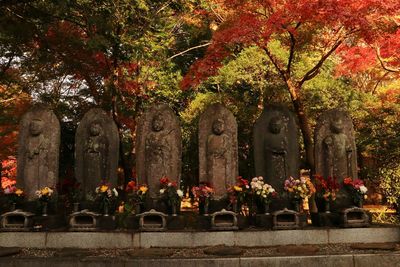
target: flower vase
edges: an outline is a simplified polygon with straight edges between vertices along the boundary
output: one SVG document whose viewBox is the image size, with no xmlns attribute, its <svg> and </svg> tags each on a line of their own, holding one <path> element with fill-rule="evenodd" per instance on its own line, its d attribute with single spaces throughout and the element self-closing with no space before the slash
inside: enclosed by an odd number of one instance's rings
<svg viewBox="0 0 400 267">
<path fill-rule="evenodd" d="M 235 201 L 237 202 L 233 202 L 232 205 L 232 211 L 236 213 L 239 213 L 240 211 L 239 206 L 240 208 L 240 206 L 239 202 Z"/>
<path fill-rule="evenodd" d="M 140 214 L 141 212 L 141 207 L 140 203 L 136 203 L 135 206 L 135 214 Z"/>
<path fill-rule="evenodd" d="M 293 206 L 293 210 L 297 212 L 300 212 L 301 200 L 302 199 L 299 199 L 295 198 L 295 200 L 294 198 L 292 202 Z"/>
<path fill-rule="evenodd" d="M 11 205 L 11 209 L 10 207 L 11 211 L 15 211 L 16 209 L 16 204 L 14 201 Z"/>
<path fill-rule="evenodd" d="M 74 204 L 73 202 L 73 210 L 74 214 L 75 212 L 79 212 L 79 208 L 80 204 L 79 202 L 75 202 Z"/>
<path fill-rule="evenodd" d="M 325 200 L 324 203 L 324 209 L 325 213 L 330 213 L 330 201 L 329 200 Z"/>
<path fill-rule="evenodd" d="M 358 199 L 357 201 L 356 199 L 356 207 L 361 208 L 363 208 L 363 200 L 362 199 Z"/>
<path fill-rule="evenodd" d="M 109 206 L 106 204 L 104 204 L 103 211 L 103 216 L 105 217 L 109 216 Z"/>
<path fill-rule="evenodd" d="M 264 202 L 264 214 L 266 215 L 270 215 L 270 203 L 268 202 Z"/>
<path fill-rule="evenodd" d="M 172 216 L 177 216 L 177 205 L 173 205 L 172 204 L 171 209 Z"/>
<path fill-rule="evenodd" d="M 199 206 L 199 213 L 205 216 L 208 216 L 209 214 L 209 198 L 208 200 L 207 198 L 202 201 L 200 201 Z"/>
<path fill-rule="evenodd" d="M 49 215 L 47 214 L 48 208 L 48 202 L 43 202 L 42 205 L 42 216 L 46 217 L 47 216 Z"/>
</svg>

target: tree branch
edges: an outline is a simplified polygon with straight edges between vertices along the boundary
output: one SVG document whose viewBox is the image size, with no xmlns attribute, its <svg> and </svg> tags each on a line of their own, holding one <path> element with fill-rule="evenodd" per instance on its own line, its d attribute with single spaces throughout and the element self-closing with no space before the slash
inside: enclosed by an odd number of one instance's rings
<svg viewBox="0 0 400 267">
<path fill-rule="evenodd" d="M 342 44 L 343 40 L 341 39 L 339 39 L 326 54 L 322 56 L 315 66 L 308 71 L 303 77 L 299 83 L 300 87 L 304 82 L 313 78 L 319 73 L 319 70 L 327 58 Z"/>
<path fill-rule="evenodd" d="M 170 60 L 174 58 L 182 55 L 190 51 L 200 48 L 205 47 L 211 44 L 213 42 L 207 42 L 207 43 L 192 47 L 176 54 L 168 58 L 167 60 Z"/>
<path fill-rule="evenodd" d="M 288 78 L 282 66 L 281 67 L 278 61 L 272 54 L 268 49 L 269 48 L 264 47 L 263 49 L 266 53 L 270 60 L 273 64 L 277 70 L 280 74 L 284 81 L 286 82 L 287 78 Z"/>
<path fill-rule="evenodd" d="M 396 73 L 400 72 L 400 68 L 395 68 L 387 66 L 384 61 L 380 54 L 380 49 L 379 47 L 375 47 L 375 51 L 378 59 L 383 69 L 389 72 Z"/>
</svg>

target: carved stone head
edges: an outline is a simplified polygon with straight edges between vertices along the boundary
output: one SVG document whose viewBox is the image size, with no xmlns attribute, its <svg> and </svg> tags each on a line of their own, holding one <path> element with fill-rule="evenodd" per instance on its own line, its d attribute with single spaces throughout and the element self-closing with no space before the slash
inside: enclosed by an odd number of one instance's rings
<svg viewBox="0 0 400 267">
<path fill-rule="evenodd" d="M 282 118 L 275 116 L 276 117 L 272 117 L 269 123 L 269 124 L 268 128 L 271 133 L 275 134 L 279 134 L 284 125 Z"/>
<path fill-rule="evenodd" d="M 152 127 L 153 131 L 158 132 L 163 130 L 165 125 L 165 120 L 162 114 L 161 113 L 157 113 L 153 118 L 152 123 Z"/>
<path fill-rule="evenodd" d="M 331 121 L 330 125 L 330 129 L 332 132 L 333 133 L 338 134 L 343 132 L 344 127 L 343 122 L 341 118 L 335 118 Z"/>
<path fill-rule="evenodd" d="M 43 130 L 43 121 L 39 119 L 34 119 L 30 122 L 29 127 L 29 131 L 32 136 L 37 136 L 41 134 Z"/>
<path fill-rule="evenodd" d="M 90 125 L 89 132 L 90 136 L 99 136 L 102 130 L 100 123 L 95 121 L 96 122 L 94 122 Z"/>
<path fill-rule="evenodd" d="M 213 123 L 212 127 L 213 133 L 217 135 L 221 135 L 225 130 L 225 124 L 224 120 L 220 119 L 216 119 Z"/>
</svg>

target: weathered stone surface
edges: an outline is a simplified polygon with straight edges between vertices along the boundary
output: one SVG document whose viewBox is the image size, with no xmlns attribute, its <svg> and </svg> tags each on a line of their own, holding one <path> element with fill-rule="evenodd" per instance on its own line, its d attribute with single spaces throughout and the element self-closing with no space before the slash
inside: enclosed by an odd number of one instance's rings
<svg viewBox="0 0 400 267">
<path fill-rule="evenodd" d="M 281 246 L 276 249 L 278 253 L 282 253 L 288 255 L 314 255 L 319 251 L 319 247 L 310 245 L 288 245 L 284 246 Z"/>
<path fill-rule="evenodd" d="M 119 149 L 119 136 L 117 127 L 112 119 L 101 109 L 97 108 L 93 108 L 86 113 L 77 128 L 75 139 L 75 172 L 77 180 L 82 183 L 82 188 L 84 192 L 94 191 L 96 187 L 100 184 L 103 179 L 115 186 L 117 185 L 117 173 Z"/>
<path fill-rule="evenodd" d="M 206 181 L 212 184 L 215 191 L 214 198 L 219 199 L 225 196 L 227 188 L 235 183 L 235 180 L 238 175 L 238 154 L 237 131 L 237 123 L 235 118 L 231 112 L 221 104 L 213 104 L 208 107 L 200 117 L 199 124 L 199 182 Z"/>
<path fill-rule="evenodd" d="M 18 254 L 22 251 L 21 250 L 20 248 L 16 248 L 10 247 L 11 248 L 4 247 L 0 247 L 0 257 L 6 257 Z"/>
<path fill-rule="evenodd" d="M 40 189 L 47 186 L 55 188 L 58 181 L 59 151 L 60 139 L 60 125 L 58 119 L 52 111 L 40 106 L 35 106 L 24 115 L 20 123 L 20 127 L 18 145 L 17 174 L 17 180 L 18 186 L 24 188 L 27 199 L 32 200 L 36 198 L 35 192 Z"/>
<path fill-rule="evenodd" d="M 169 257 L 173 255 L 174 253 L 172 249 L 153 248 L 150 248 L 146 249 L 136 249 L 131 251 L 127 251 L 127 255 L 136 258 L 156 258 Z"/>
<path fill-rule="evenodd" d="M 357 244 L 353 244 L 349 246 L 353 249 L 364 250 L 397 250 L 398 248 L 398 244 L 394 243 L 361 243 Z"/>
<path fill-rule="evenodd" d="M 181 139 L 181 131 L 179 121 L 175 114 L 169 106 L 165 104 L 154 104 L 148 108 L 138 120 L 137 137 L 136 149 L 137 157 L 136 161 L 137 179 L 139 183 L 146 183 L 149 187 L 149 197 L 156 198 L 159 192 L 159 180 L 163 177 L 167 177 L 172 181 L 176 182 L 179 188 L 181 172 L 181 152 L 182 148 Z"/>
<path fill-rule="evenodd" d="M 243 254 L 244 250 L 240 248 L 236 247 L 231 247 L 223 245 L 221 246 L 209 247 L 203 250 L 204 253 L 208 255 L 225 256 L 238 256 Z"/>
<path fill-rule="evenodd" d="M 54 255 L 56 257 L 73 257 L 80 258 L 90 256 L 92 253 L 90 251 L 82 249 L 70 248 L 62 248 L 64 249 L 55 252 Z"/>
<path fill-rule="evenodd" d="M 316 173 L 325 177 L 335 177 L 341 186 L 345 177 L 357 178 L 357 157 L 353 126 L 352 121 L 347 112 L 336 109 L 325 111 L 318 119 L 314 134 L 315 148 L 314 152 L 315 158 L 315 165 Z M 333 203 L 331 210 L 335 211 L 352 206 L 352 199 L 348 192 L 345 188 L 341 188 L 337 195 L 336 201 Z"/>
<path fill-rule="evenodd" d="M 272 186 L 278 193 L 279 197 L 271 203 L 271 210 L 278 210 L 289 206 L 288 201 L 284 196 L 284 181 L 291 176 L 295 178 L 299 178 L 299 153 L 298 128 L 293 113 L 284 107 L 272 105 L 266 107 L 255 123 L 253 136 L 254 152 L 255 168 L 256 176 L 260 176 L 264 177 L 264 181 Z"/>
</svg>

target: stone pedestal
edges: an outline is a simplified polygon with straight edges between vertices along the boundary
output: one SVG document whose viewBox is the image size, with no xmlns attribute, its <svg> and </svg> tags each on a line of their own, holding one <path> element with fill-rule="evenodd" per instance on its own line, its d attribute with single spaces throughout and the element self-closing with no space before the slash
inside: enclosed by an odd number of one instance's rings
<svg viewBox="0 0 400 267">
<path fill-rule="evenodd" d="M 255 224 L 256 226 L 261 228 L 272 229 L 273 225 L 273 218 L 272 214 L 268 215 L 262 214 L 257 214 L 255 217 Z"/>
<path fill-rule="evenodd" d="M 332 212 L 330 213 L 311 213 L 311 217 L 312 223 L 313 226 L 324 227 L 332 227 L 339 226 L 340 217 L 338 213 L 334 213 Z"/>
<path fill-rule="evenodd" d="M 340 217 L 340 226 L 348 228 L 355 227 L 365 227 L 369 225 L 370 223 L 370 217 L 364 209 L 356 207 L 352 207 L 352 208 L 345 209 L 343 210 L 339 213 Z"/>
<path fill-rule="evenodd" d="M 20 210 L 16 210 L 14 211 L 8 212 L 1 215 L 0 219 L 0 223 L 1 231 L 31 231 L 33 227 L 34 222 L 33 220 L 34 214 L 29 212 L 27 212 Z"/>
<path fill-rule="evenodd" d="M 150 210 L 150 211 L 139 214 L 139 229 L 142 231 L 163 231 L 167 230 L 167 217 L 169 216 L 164 213 L 154 210 Z"/>
<path fill-rule="evenodd" d="M 39 229 L 38 225 L 42 227 L 40 229 L 44 231 L 62 229 L 66 228 L 67 225 L 65 216 L 60 215 L 50 215 L 46 216 L 36 216 L 33 218 L 34 222 L 35 228 Z"/>
<path fill-rule="evenodd" d="M 103 216 L 99 217 L 99 229 L 102 230 L 114 230 L 117 228 L 117 224 L 115 216 Z"/>
<path fill-rule="evenodd" d="M 69 221 L 70 231 L 97 231 L 99 228 L 99 218 L 101 215 L 97 213 L 91 212 L 87 210 L 81 210 L 83 211 L 72 213 L 70 216 Z"/>
<path fill-rule="evenodd" d="M 169 215 L 167 218 L 167 229 L 170 230 L 181 230 L 185 229 L 186 225 L 186 220 L 185 216 L 181 215 L 173 216 Z"/>
<path fill-rule="evenodd" d="M 238 224 L 238 218 L 236 213 L 231 211 L 227 211 L 223 209 L 222 211 L 216 212 L 211 215 L 211 230 L 237 230 L 239 229 Z"/>
</svg>

